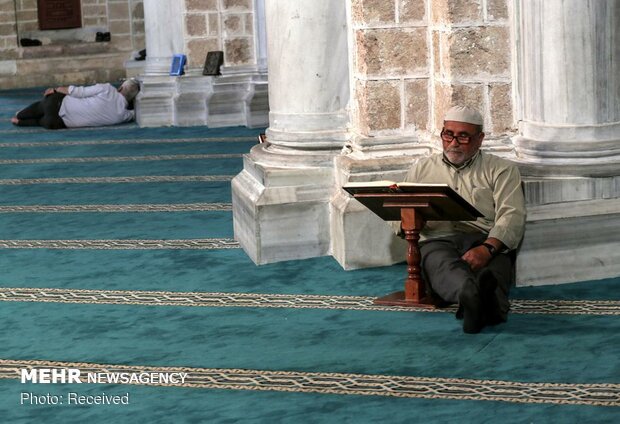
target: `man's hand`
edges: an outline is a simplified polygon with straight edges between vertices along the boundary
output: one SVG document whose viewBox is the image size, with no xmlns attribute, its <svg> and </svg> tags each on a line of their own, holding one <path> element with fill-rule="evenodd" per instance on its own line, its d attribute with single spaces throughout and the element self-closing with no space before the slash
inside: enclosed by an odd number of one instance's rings
<svg viewBox="0 0 620 424">
<path fill-rule="evenodd" d="M 481 269 L 487 265 L 492 258 L 492 256 L 488 249 L 484 246 L 480 245 L 469 250 L 460 258 L 465 261 L 469 264 L 471 269 L 475 272 Z"/>
<path fill-rule="evenodd" d="M 55 89 L 53 88 L 47 88 L 44 93 L 45 98 L 46 97 L 54 93 L 55 93 Z"/>
</svg>

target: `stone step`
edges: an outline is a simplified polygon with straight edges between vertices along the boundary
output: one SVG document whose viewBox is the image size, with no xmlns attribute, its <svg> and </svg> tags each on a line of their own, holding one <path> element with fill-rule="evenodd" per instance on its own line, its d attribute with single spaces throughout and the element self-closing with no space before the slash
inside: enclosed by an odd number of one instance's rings
<svg viewBox="0 0 620 424">
<path fill-rule="evenodd" d="M 58 58 L 59 57 L 91 55 L 96 55 L 104 53 L 113 53 L 116 49 L 108 42 L 76 42 L 74 43 L 65 43 L 51 44 L 39 46 L 23 47 L 19 49 L 18 54 L 19 58 L 24 59 Z"/>
<path fill-rule="evenodd" d="M 54 86 L 72 84 L 81 85 L 99 82 L 114 82 L 126 76 L 124 63 L 127 58 L 128 52 L 107 52 L 97 54 L 27 58 L 10 61 L 3 61 L 0 71 L 0 85 L 5 89 L 40 86 Z M 89 43 L 93 44 L 106 44 L 104 43 Z"/>
</svg>

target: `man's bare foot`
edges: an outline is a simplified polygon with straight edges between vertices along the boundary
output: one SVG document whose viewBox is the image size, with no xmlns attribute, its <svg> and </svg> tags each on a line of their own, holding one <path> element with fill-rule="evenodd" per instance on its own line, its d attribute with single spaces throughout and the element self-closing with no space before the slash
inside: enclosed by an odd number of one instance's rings
<svg viewBox="0 0 620 424">
<path fill-rule="evenodd" d="M 14 116 L 14 117 L 11 118 L 11 120 L 12 124 L 17 125 L 19 124 L 19 120 L 18 118 Z"/>
</svg>

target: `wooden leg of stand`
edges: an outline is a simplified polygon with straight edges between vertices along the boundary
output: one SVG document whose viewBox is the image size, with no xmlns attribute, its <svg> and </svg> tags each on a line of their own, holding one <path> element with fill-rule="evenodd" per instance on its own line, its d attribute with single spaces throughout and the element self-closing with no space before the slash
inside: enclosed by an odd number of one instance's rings
<svg viewBox="0 0 620 424">
<path fill-rule="evenodd" d="M 405 300 L 417 303 L 420 303 L 425 296 L 425 289 L 421 274 L 420 262 L 421 258 L 418 241 L 420 237 L 419 230 L 414 229 L 412 230 L 405 230 L 405 238 L 408 242 L 407 261 L 408 266 L 407 269 L 408 275 L 405 281 Z"/>
<path fill-rule="evenodd" d="M 407 269 L 408 274 L 405 283 L 405 291 L 396 292 L 386 296 L 376 299 L 374 303 L 380 305 L 422 307 L 435 307 L 433 301 L 425 295 L 425 288 L 421 273 L 421 269 L 420 265 L 421 259 L 419 244 L 420 232 L 424 225 L 424 221 L 414 208 L 401 208 L 402 227 L 405 233 L 405 238 L 408 242 L 407 261 L 408 266 Z"/>
</svg>

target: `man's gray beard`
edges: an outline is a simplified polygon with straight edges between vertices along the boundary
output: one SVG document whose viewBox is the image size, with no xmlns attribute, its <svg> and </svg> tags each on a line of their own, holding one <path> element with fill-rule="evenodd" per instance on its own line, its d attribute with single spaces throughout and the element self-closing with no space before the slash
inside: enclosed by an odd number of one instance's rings
<svg viewBox="0 0 620 424">
<path fill-rule="evenodd" d="M 464 153 L 462 152 L 453 152 L 447 151 L 445 152 L 444 152 L 446 157 L 449 161 L 451 163 L 458 166 L 459 165 L 463 164 L 466 160 L 464 158 Z M 453 156 L 457 156 L 460 161 L 456 161 L 452 159 L 457 159 Z"/>
</svg>

